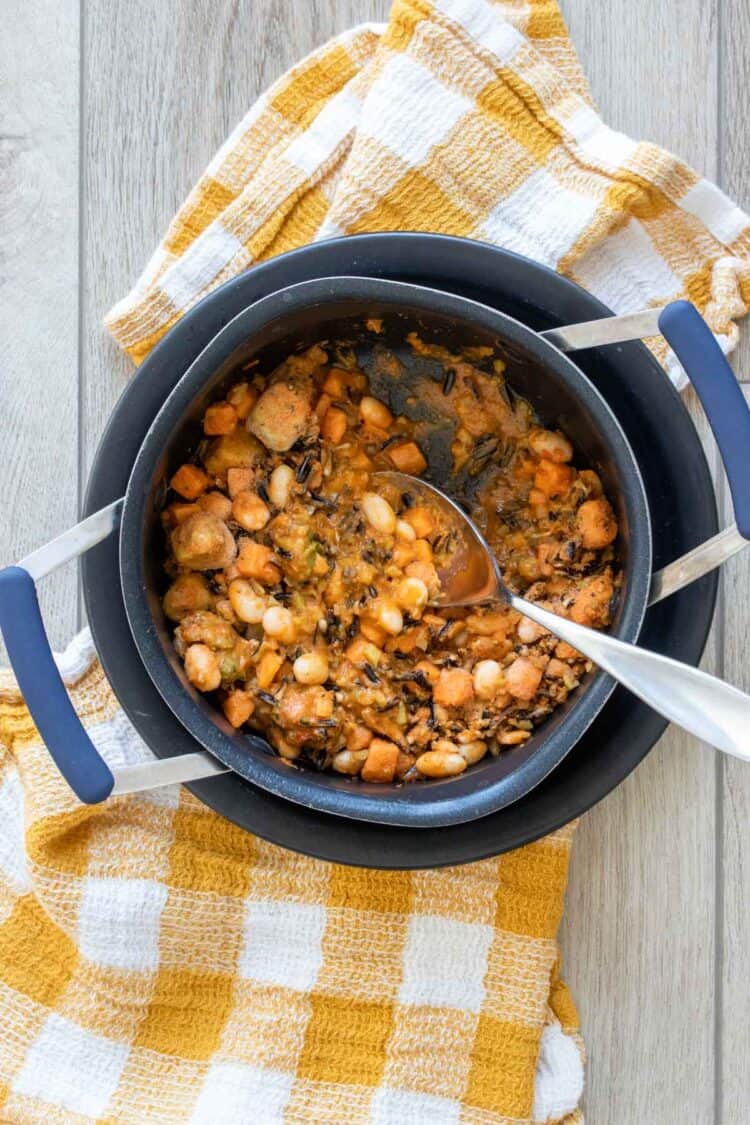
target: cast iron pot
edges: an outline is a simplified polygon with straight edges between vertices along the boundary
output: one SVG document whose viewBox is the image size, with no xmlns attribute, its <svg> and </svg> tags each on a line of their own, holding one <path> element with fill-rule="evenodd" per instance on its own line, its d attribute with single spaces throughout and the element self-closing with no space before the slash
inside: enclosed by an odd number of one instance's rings
<svg viewBox="0 0 750 1125">
<path fill-rule="evenodd" d="M 133 634 L 147 670 L 166 702 L 189 732 L 219 760 L 269 792 L 325 812 L 382 823 L 421 826 L 457 824 L 491 813 L 524 795 L 561 761 L 602 707 L 613 687 L 610 680 L 598 672 L 519 750 L 481 764 L 459 778 L 388 789 L 284 766 L 258 737 L 232 731 L 210 704 L 186 683 L 160 610 L 154 531 L 167 477 L 199 440 L 198 420 L 206 405 L 240 364 L 257 355 L 271 365 L 291 350 L 324 338 L 353 337 L 364 315 L 385 317 L 390 343 L 397 345 L 414 327 L 457 348 L 490 342 L 506 354 L 508 382 L 533 404 L 546 424 L 562 426 L 570 435 L 582 460 L 599 470 L 620 519 L 624 584 L 613 631 L 624 640 L 635 640 L 645 610 L 651 574 L 650 530 L 643 487 L 630 447 L 609 408 L 581 372 L 552 345 L 511 318 L 466 299 L 428 289 L 372 279 L 343 278 L 308 282 L 269 296 L 238 315 L 197 358 L 164 405 L 142 445 L 127 490 L 120 540 L 123 593 Z M 68 718 L 57 711 L 57 736 L 42 731 L 64 772 L 84 800 L 100 800 L 112 790 L 112 776 L 91 747 L 69 724 L 70 746 L 60 748 L 60 732 Z M 30 597 L 17 568 L 9 568 L 3 585 L 14 584 L 18 609 Z M 10 645 L 12 659 L 21 680 L 24 658 L 19 644 Z M 10 610 L 2 619 L 6 637 L 13 632 Z M 33 709 L 34 685 L 21 685 Z M 44 706 L 37 706 L 41 730 Z"/>
</svg>

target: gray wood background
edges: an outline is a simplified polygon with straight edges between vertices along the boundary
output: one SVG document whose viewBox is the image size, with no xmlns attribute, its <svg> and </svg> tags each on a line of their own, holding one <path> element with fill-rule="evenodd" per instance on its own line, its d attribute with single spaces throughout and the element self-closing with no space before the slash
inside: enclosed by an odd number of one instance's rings
<svg viewBox="0 0 750 1125">
<path fill-rule="evenodd" d="M 98 436 L 130 370 L 101 328 L 102 315 L 134 280 L 179 202 L 254 97 L 296 59 L 337 31 L 363 20 L 385 18 L 388 0 L 231 0 L 3 0 L 0 125 L 0 393 L 5 449 L 0 512 L 0 564 L 11 562 L 73 523 Z M 579 1005 L 589 1053 L 586 1117 L 594 1125 L 741 1125 L 750 1119 L 750 972 L 750 901 L 747 895 L 750 846 L 741 834 L 750 814 L 750 767 L 723 759 L 691 738 L 672 731 L 620 789 L 583 818 L 576 842 L 562 939 L 565 970 Z M 563 0 L 564 11 L 599 105 L 610 125 L 672 147 L 748 207 L 750 203 L 750 150 L 748 146 L 750 30 L 749 0 Z M 750 690 L 750 663 L 744 657 L 749 624 L 750 556 L 729 565 L 705 666 Z M 44 584 L 42 600 L 54 645 L 61 648 L 82 618 L 75 573 L 71 567 Z M 750 352 L 746 341 L 735 361 L 741 377 L 750 380 Z M 716 484 L 725 503 L 725 486 L 719 471 Z"/>
</svg>

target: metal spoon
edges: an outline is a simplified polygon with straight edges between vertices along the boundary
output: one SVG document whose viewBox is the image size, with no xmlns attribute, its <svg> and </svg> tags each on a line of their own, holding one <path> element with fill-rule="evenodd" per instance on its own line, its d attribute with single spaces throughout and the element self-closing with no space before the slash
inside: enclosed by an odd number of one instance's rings
<svg viewBox="0 0 750 1125">
<path fill-rule="evenodd" d="M 750 761 L 750 695 L 700 670 L 654 652 L 627 643 L 559 616 L 512 593 L 505 584 L 497 561 L 478 528 L 459 506 L 440 490 L 427 482 L 399 472 L 386 471 L 376 474 L 379 480 L 426 499 L 441 508 L 452 528 L 459 532 L 459 545 L 444 569 L 438 571 L 443 589 L 438 603 L 443 606 L 465 606 L 494 601 L 504 602 L 581 652 L 658 713 L 723 752 Z"/>
</svg>

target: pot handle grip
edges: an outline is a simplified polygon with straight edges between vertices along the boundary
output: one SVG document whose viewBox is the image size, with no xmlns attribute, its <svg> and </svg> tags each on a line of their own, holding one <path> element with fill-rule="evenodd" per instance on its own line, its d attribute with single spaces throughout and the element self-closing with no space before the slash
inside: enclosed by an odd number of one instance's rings
<svg viewBox="0 0 750 1125">
<path fill-rule="evenodd" d="M 91 740 L 76 713 L 54 659 L 41 614 L 34 579 L 22 566 L 10 566 L 0 571 L 0 626 L 10 662 L 29 711 L 44 742 L 57 767 L 78 798 L 84 803 L 95 804 L 105 800 L 111 792 L 114 784 L 113 774 Z"/>
<path fill-rule="evenodd" d="M 696 391 L 715 437 L 730 486 L 737 528 L 745 539 L 750 539 L 750 410 L 732 369 L 713 333 L 695 307 L 687 301 L 679 300 L 668 305 L 661 312 L 658 319 L 659 329 L 676 355 Z"/>
</svg>

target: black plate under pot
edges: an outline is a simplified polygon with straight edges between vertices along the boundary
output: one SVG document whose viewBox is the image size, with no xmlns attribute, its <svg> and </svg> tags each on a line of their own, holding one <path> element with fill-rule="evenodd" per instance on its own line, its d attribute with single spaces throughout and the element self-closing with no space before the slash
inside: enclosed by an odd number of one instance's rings
<svg viewBox="0 0 750 1125">
<path fill-rule="evenodd" d="M 287 254 L 229 282 L 186 315 L 153 352 L 124 393 L 105 433 L 91 478 L 85 509 L 90 512 L 123 494 L 138 449 L 161 404 L 185 370 L 220 328 L 256 299 L 297 281 L 334 274 L 365 275 L 411 280 L 475 298 L 540 329 L 604 316 L 608 310 L 578 287 L 526 259 L 476 242 L 418 234 L 385 234 L 330 241 Z M 563 762 L 541 784 L 512 805 L 472 823 L 436 830 L 387 826 L 348 821 L 271 796 L 232 773 L 194 784 L 190 788 L 213 809 L 249 830 L 291 848 L 340 862 L 389 867 L 413 867 L 465 862 L 516 847 L 542 835 L 584 811 L 618 784 L 648 751 L 664 729 L 665 722 L 623 690 L 617 689 L 597 719 Z M 643 476 L 653 524 L 654 565 L 659 567 L 716 532 L 716 511 L 710 476 L 695 429 L 673 389 L 644 345 L 629 344 L 577 354 L 576 361 L 608 402 L 631 442 Z M 119 584 L 116 540 L 100 544 L 84 559 L 83 576 L 89 620 L 102 663 L 121 704 L 142 737 L 159 757 L 194 751 L 198 744 L 176 720 L 153 686 L 130 637 Z M 699 660 L 711 621 L 717 577 L 710 576 L 647 612 L 640 639 L 649 647 L 695 664 Z"/>
</svg>

